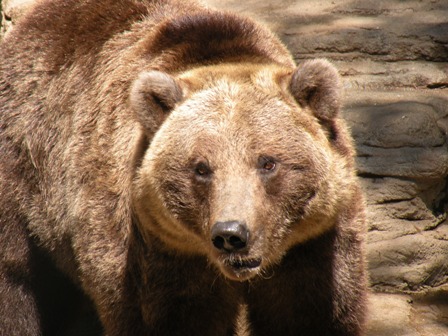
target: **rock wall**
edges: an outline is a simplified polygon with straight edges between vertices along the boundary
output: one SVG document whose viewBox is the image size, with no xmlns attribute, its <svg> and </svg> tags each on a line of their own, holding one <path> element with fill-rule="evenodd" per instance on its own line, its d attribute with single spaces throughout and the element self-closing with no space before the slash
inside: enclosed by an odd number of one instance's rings
<svg viewBox="0 0 448 336">
<path fill-rule="evenodd" d="M 448 335 L 448 247 L 448 0 L 344 0 L 340 1 L 322 0 L 204 0 L 208 5 L 236 11 L 262 20 L 276 32 L 292 51 L 297 62 L 310 58 L 325 57 L 335 63 L 344 79 L 346 94 L 344 114 L 350 125 L 356 142 L 358 171 L 367 197 L 369 224 L 367 251 L 372 288 L 376 291 L 405 293 L 412 296 L 386 297 L 377 294 L 372 300 L 374 308 L 370 335 Z M 3 31 L 9 28 L 33 0 L 3 0 Z M 387 319 L 378 315 L 383 305 L 387 311 Z M 417 322 L 427 319 L 438 323 L 422 325 Z M 394 326 L 398 320 L 403 326 Z M 422 298 L 429 291 L 431 296 Z"/>
</svg>

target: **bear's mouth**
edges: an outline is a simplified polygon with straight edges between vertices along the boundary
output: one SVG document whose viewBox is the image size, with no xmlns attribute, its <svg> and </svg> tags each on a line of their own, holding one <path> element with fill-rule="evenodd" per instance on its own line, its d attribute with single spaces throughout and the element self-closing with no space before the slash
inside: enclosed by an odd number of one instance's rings
<svg viewBox="0 0 448 336">
<path fill-rule="evenodd" d="M 249 279 L 253 277 L 258 274 L 261 267 L 262 262 L 262 258 L 243 258 L 240 256 L 231 255 L 223 260 L 221 264 L 222 268 L 221 269 L 226 276 L 227 277 L 232 280 L 240 281 L 244 281 Z"/>
<path fill-rule="evenodd" d="M 251 256 L 246 254 L 232 253 L 222 253 L 214 256 L 215 261 L 218 267 L 224 276 L 231 280 L 244 281 L 254 277 L 258 274 L 263 266 L 263 258 L 256 256 Z"/>
<path fill-rule="evenodd" d="M 225 263 L 227 264 L 231 267 L 236 270 L 253 269 L 259 267 L 261 264 L 261 258 L 245 259 L 235 259 L 231 258 Z"/>
</svg>

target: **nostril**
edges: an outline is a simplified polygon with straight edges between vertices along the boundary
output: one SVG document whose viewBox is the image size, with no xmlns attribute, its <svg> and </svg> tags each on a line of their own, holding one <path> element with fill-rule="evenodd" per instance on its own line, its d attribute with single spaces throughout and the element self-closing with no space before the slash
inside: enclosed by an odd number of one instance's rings
<svg viewBox="0 0 448 336">
<path fill-rule="evenodd" d="M 216 237 L 212 239 L 213 243 L 214 246 L 219 249 L 223 249 L 225 244 L 225 239 L 223 237 L 219 236 Z"/>
<path fill-rule="evenodd" d="M 232 236 L 228 239 L 229 244 L 235 248 L 238 249 L 244 248 L 246 245 L 246 241 L 244 241 L 240 238 L 242 237 Z"/>
<path fill-rule="evenodd" d="M 211 233 L 213 245 L 218 249 L 223 250 L 229 251 L 229 252 L 243 249 L 247 246 L 248 238 L 248 232 L 247 227 L 243 224 L 237 221 L 229 221 L 225 222 L 217 222 L 213 227 Z"/>
</svg>

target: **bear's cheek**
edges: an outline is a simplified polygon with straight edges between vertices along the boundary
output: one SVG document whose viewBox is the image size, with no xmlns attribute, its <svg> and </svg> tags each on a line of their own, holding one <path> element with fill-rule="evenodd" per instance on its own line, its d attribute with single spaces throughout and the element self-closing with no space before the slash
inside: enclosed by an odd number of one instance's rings
<svg viewBox="0 0 448 336">
<path fill-rule="evenodd" d="M 189 180 L 188 176 L 185 177 L 166 179 L 160 184 L 160 189 L 162 196 L 164 205 L 170 214 L 186 227 L 186 229 L 192 231 L 198 235 L 202 235 L 203 222 L 207 220 L 208 214 L 207 200 L 205 196 L 205 192 L 195 192 L 195 188 Z"/>
<path fill-rule="evenodd" d="M 318 183 L 314 175 L 301 172 L 290 172 L 281 178 L 277 178 L 266 185 L 266 191 L 263 204 L 260 204 L 258 222 L 262 223 L 262 227 L 258 227 L 258 232 L 264 236 L 263 241 L 265 253 L 269 254 L 269 258 L 274 262 L 284 254 L 289 247 L 287 243 L 289 236 L 299 229 L 317 192 Z"/>
</svg>

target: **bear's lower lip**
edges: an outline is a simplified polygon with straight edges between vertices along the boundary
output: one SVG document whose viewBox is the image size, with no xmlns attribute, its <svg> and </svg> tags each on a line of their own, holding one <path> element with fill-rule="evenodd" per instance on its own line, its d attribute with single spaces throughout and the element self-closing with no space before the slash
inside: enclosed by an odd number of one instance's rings
<svg viewBox="0 0 448 336">
<path fill-rule="evenodd" d="M 243 259 L 229 260 L 227 264 L 236 270 L 238 270 L 251 269 L 259 267 L 261 264 L 261 258 L 257 258 L 253 259 Z"/>
<path fill-rule="evenodd" d="M 221 271 L 229 280 L 244 281 L 250 279 L 257 275 L 262 267 L 263 261 L 262 257 L 252 257 L 232 253 L 230 254 L 222 254 L 216 257 Z"/>
</svg>

